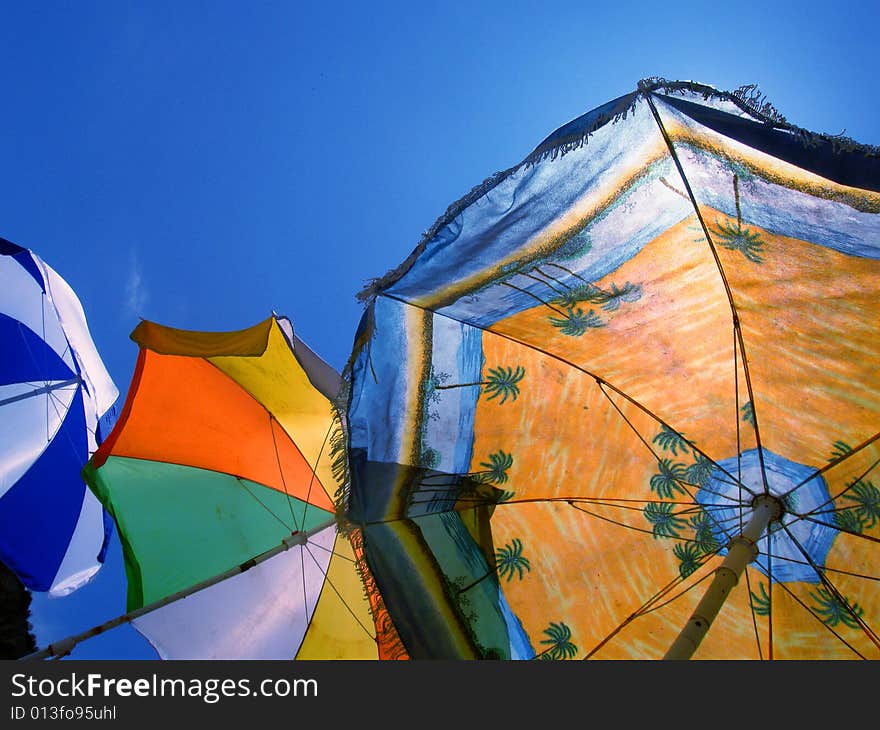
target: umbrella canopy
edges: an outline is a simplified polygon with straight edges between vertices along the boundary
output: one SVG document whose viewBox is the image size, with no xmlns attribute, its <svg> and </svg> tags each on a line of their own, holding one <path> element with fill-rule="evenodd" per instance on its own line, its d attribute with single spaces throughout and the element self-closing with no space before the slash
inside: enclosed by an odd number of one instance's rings
<svg viewBox="0 0 880 730">
<path fill-rule="evenodd" d="M 378 597 L 366 599 L 362 581 L 367 579 L 357 531 L 339 530 L 334 497 L 346 466 L 332 447 L 334 430 L 340 427 L 332 401 L 339 386 L 339 376 L 294 335 L 289 319 L 274 316 L 248 329 L 232 332 L 192 332 L 142 321 L 131 335 L 140 348 L 132 384 L 116 427 L 83 471 L 84 477 L 116 521 L 123 547 L 128 584 L 128 607 L 134 627 L 152 643 L 163 659 L 381 658 L 392 654 L 394 640 Z M 197 586 L 203 588 L 180 601 L 171 600 Z"/>
<path fill-rule="evenodd" d="M 70 286 L 34 252 L 0 238 L 0 339 L 3 355 L 0 361 L 0 524 L 0 561 L 9 566 L 27 588 L 57 596 L 66 594 L 85 584 L 101 566 L 111 524 L 79 473 L 111 423 L 118 393 L 93 343 L 81 303 Z"/>
<path fill-rule="evenodd" d="M 880 159 L 877 149 L 792 126 L 751 86 L 728 93 L 701 84 L 648 79 L 629 93 L 559 128 L 521 163 L 487 180 L 444 213 L 400 267 L 374 283 L 362 294 L 367 304 L 350 366 L 349 432 L 353 470 L 347 512 L 363 529 L 366 558 L 406 647 L 414 657 L 481 658 L 879 658 L 877 581 L 880 576 L 880 367 Z"/>
</svg>

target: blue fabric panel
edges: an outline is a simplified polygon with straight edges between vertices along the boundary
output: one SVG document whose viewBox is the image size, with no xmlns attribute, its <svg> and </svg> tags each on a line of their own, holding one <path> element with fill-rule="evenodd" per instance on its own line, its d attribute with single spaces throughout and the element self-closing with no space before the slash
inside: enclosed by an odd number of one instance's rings
<svg viewBox="0 0 880 730">
<path fill-rule="evenodd" d="M 88 459 L 85 418 L 81 390 L 78 390 L 61 428 L 43 454 L 11 489 L 0 500 L 0 559 L 12 569 L 30 590 L 44 591 L 49 589 L 63 559 L 78 520 L 86 486 L 79 472 Z"/>
<path fill-rule="evenodd" d="M 42 291 L 45 292 L 45 288 L 42 273 L 35 262 L 30 251 L 0 237 L 0 255 L 8 255 L 13 257 L 35 280 Z"/>
<path fill-rule="evenodd" d="M 2 358 L 0 356 L 0 385 L 25 382 L 40 382 L 71 379 L 76 375 L 51 347 L 35 333 L 15 319 L 0 312 L 0 340 L 3 344 Z"/>
</svg>

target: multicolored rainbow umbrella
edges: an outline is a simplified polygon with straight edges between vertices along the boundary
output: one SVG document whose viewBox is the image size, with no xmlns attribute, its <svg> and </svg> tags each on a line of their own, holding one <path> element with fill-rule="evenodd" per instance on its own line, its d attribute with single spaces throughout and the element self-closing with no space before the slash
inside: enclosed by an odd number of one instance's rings
<svg viewBox="0 0 880 730">
<path fill-rule="evenodd" d="M 348 415 L 352 473 L 347 515 L 363 529 L 366 560 L 410 656 L 435 658 L 646 659 L 665 658 L 828 659 L 880 658 L 880 490 L 880 155 L 877 148 L 790 125 L 752 86 L 727 93 L 702 84 L 647 79 L 633 91 L 574 120 L 547 137 L 523 162 L 493 176 L 448 209 L 399 268 L 372 284 L 352 361 Z"/>
<path fill-rule="evenodd" d="M 349 530 L 337 519 L 334 499 L 345 465 L 343 452 L 334 472 L 332 441 L 340 423 L 332 401 L 340 382 L 337 374 L 294 335 L 289 319 L 274 316 L 246 330 L 220 333 L 182 331 L 142 320 L 131 337 L 141 347 L 131 386 L 117 425 L 83 471 L 84 477 L 116 522 L 123 547 L 128 585 L 128 620 L 152 643 L 162 658 L 326 659 L 401 656 L 377 593 L 368 601 L 362 584 L 368 578 L 356 530 Z"/>
</svg>

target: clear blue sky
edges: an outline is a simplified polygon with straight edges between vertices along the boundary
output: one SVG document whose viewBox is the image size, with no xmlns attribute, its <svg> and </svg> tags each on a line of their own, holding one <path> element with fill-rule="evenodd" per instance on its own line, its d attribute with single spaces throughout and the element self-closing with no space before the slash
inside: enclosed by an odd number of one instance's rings
<svg viewBox="0 0 880 730">
<path fill-rule="evenodd" d="M 578 115 L 631 90 L 646 76 L 696 80 L 726 90 L 754 82 L 788 121 L 815 131 L 847 135 L 865 143 L 880 144 L 880 85 L 876 49 L 880 4 L 873 2 L 546 2 L 295 2 L 93 1 L 28 3 L 0 1 L 0 171 L 0 236 L 36 251 L 71 284 L 81 299 L 96 343 L 124 399 L 138 350 L 128 337 L 140 317 L 184 329 L 227 330 L 250 326 L 276 311 L 291 318 L 300 337 L 339 370 L 347 359 L 362 308 L 354 297 L 365 282 L 400 264 L 446 207 L 492 173 L 518 162 L 551 131 Z M 108 562 L 91 584 L 66 599 L 33 598 L 34 623 L 40 647 L 124 612 L 125 588 L 118 542 L 115 538 Z M 154 651 L 130 627 L 82 643 L 73 658 L 153 658 Z"/>
</svg>

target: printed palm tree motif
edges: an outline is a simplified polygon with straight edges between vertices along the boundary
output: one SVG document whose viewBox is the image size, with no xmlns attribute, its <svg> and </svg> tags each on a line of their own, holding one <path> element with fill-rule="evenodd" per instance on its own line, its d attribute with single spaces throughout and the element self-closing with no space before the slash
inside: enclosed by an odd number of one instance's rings
<svg viewBox="0 0 880 730">
<path fill-rule="evenodd" d="M 840 440 L 834 442 L 829 461 L 834 461 L 842 458 L 853 452 L 852 451 L 852 447 L 845 442 Z"/>
<path fill-rule="evenodd" d="M 631 283 L 628 281 L 619 289 L 616 284 L 612 284 L 609 291 L 602 291 L 600 302 L 604 310 L 609 311 L 616 311 L 619 309 L 621 302 L 633 303 L 642 297 L 642 289 L 641 285 Z"/>
<path fill-rule="evenodd" d="M 833 515 L 833 524 L 842 531 L 859 534 L 863 531 L 863 524 L 861 519 L 853 506 L 836 511 Z"/>
<path fill-rule="evenodd" d="M 698 453 L 695 456 L 695 463 L 686 467 L 686 479 L 689 483 L 704 487 L 707 485 L 710 479 L 713 467 L 713 462 L 702 454 Z"/>
<path fill-rule="evenodd" d="M 568 307 L 563 317 L 550 317 L 548 321 L 563 334 L 569 336 L 578 337 L 583 335 L 591 328 L 597 328 L 605 326 L 604 323 L 592 309 L 586 313 L 579 307 Z"/>
<path fill-rule="evenodd" d="M 680 536 L 679 531 L 687 526 L 687 522 L 673 513 L 674 504 L 670 503 L 656 502 L 652 502 L 647 505 L 643 511 L 646 519 L 653 525 L 652 531 L 655 538 L 661 538 L 665 537 L 676 538 Z"/>
<path fill-rule="evenodd" d="M 753 406 L 750 400 L 741 407 L 742 416 L 742 420 L 747 423 L 751 424 L 753 427 L 755 424 L 755 420 Z"/>
<path fill-rule="evenodd" d="M 711 528 L 711 520 L 706 512 L 701 510 L 699 514 L 692 517 L 689 522 L 690 527 L 694 530 L 694 545 L 701 554 L 714 554 L 720 547 L 716 537 Z"/>
<path fill-rule="evenodd" d="M 563 622 L 557 623 L 551 622 L 548 627 L 542 632 L 549 637 L 540 641 L 541 644 L 547 644 L 551 647 L 541 654 L 540 658 L 544 660 L 561 660 L 572 658 L 576 655 L 578 650 L 575 644 L 571 642 L 572 635 L 569 627 Z"/>
<path fill-rule="evenodd" d="M 752 607 L 753 612 L 757 615 L 766 616 L 770 614 L 770 598 L 767 592 L 766 586 L 763 582 L 758 584 L 759 595 L 756 594 L 750 591 Z"/>
<path fill-rule="evenodd" d="M 859 623 L 856 618 L 862 616 L 864 612 L 856 603 L 850 604 L 849 600 L 844 597 L 842 600 L 835 596 L 831 595 L 825 587 L 820 587 L 816 593 L 810 592 L 810 596 L 817 602 L 818 606 L 812 606 L 813 609 L 825 624 L 832 627 L 842 623 L 847 626 L 855 629 L 859 628 Z"/>
<path fill-rule="evenodd" d="M 515 491 L 509 490 L 502 490 L 499 496 L 497 501 L 498 503 L 507 502 L 511 500 L 515 496 Z"/>
<path fill-rule="evenodd" d="M 763 242 L 759 234 L 751 231 L 748 227 L 743 227 L 740 222 L 733 224 L 723 221 L 716 221 L 716 230 L 711 232 L 716 236 L 716 242 L 727 249 L 741 252 L 749 261 L 756 263 L 762 263 L 761 255 L 763 247 Z"/>
<path fill-rule="evenodd" d="M 499 576 L 507 578 L 508 582 L 515 576 L 522 580 L 524 570 L 528 572 L 531 568 L 529 560 L 522 555 L 522 542 L 515 537 L 512 542 L 496 550 L 496 558 L 497 568 Z"/>
<path fill-rule="evenodd" d="M 652 443 L 658 444 L 662 449 L 671 451 L 673 455 L 677 455 L 679 449 L 682 454 L 688 453 L 690 443 L 685 439 L 683 434 L 677 432 L 665 425 L 661 425 L 661 431 L 652 439 Z"/>
<path fill-rule="evenodd" d="M 618 311 L 621 302 L 635 302 L 641 297 L 642 291 L 641 285 L 631 283 L 627 281 L 621 288 L 612 283 L 611 288 L 607 291 L 594 284 L 586 282 L 569 288 L 551 302 L 567 309 L 573 309 L 580 303 L 586 302 L 601 305 L 605 311 Z"/>
<path fill-rule="evenodd" d="M 671 498 L 676 491 L 685 495 L 686 491 L 680 482 L 687 481 L 687 469 L 685 465 L 677 462 L 673 463 L 670 459 L 664 459 L 657 463 L 661 472 L 652 476 L 650 480 L 650 484 L 651 490 L 655 492 L 662 498 Z"/>
<path fill-rule="evenodd" d="M 856 480 L 851 486 L 851 492 L 844 495 L 844 499 L 855 502 L 857 506 L 853 509 L 847 511 L 853 511 L 861 526 L 858 532 L 874 527 L 880 519 L 880 490 L 869 481 Z"/>
<path fill-rule="evenodd" d="M 677 543 L 673 548 L 673 554 L 680 560 L 679 571 L 682 578 L 686 578 L 698 569 L 700 562 L 701 552 L 695 543 Z"/>
<path fill-rule="evenodd" d="M 600 287 L 590 283 L 585 283 L 570 288 L 558 297 L 550 301 L 567 309 L 573 309 L 581 302 L 601 303 L 603 292 Z"/>
<path fill-rule="evenodd" d="M 487 400 L 491 400 L 500 396 L 499 404 L 505 403 L 509 399 L 515 401 L 520 393 L 519 384 L 525 374 L 525 369 L 519 365 L 514 368 L 501 366 L 494 368 L 489 368 L 487 379 L 474 382 L 445 385 L 443 381 L 449 377 L 445 373 L 433 378 L 433 389 L 438 390 L 476 386 L 485 388 L 485 392 L 489 394 Z"/>
<path fill-rule="evenodd" d="M 473 478 L 486 483 L 494 483 L 499 484 L 504 483 L 508 480 L 507 470 L 513 465 L 513 457 L 502 450 L 500 450 L 489 455 L 489 462 L 480 462 L 480 466 L 486 467 L 487 471 L 483 472 L 478 472 L 472 476 Z"/>
</svg>

